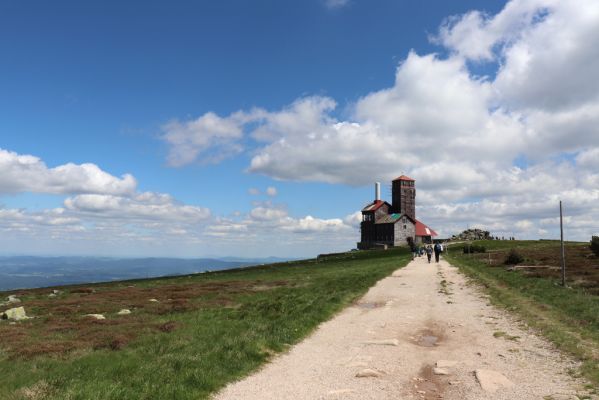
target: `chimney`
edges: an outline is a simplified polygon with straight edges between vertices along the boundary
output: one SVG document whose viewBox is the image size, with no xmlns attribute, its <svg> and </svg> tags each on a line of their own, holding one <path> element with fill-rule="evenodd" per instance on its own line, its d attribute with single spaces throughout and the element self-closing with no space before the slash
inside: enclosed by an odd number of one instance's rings
<svg viewBox="0 0 599 400">
<path fill-rule="evenodd" d="M 380 199 L 380 182 L 375 182 L 375 201 L 379 201 Z"/>
</svg>

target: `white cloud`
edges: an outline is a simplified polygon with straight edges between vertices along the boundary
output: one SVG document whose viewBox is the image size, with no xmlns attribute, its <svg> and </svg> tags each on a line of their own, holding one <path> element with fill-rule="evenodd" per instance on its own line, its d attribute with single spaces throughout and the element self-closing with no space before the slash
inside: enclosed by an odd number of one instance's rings
<svg viewBox="0 0 599 400">
<path fill-rule="evenodd" d="M 342 8 L 348 5 L 351 2 L 348 0 L 324 0 L 324 3 L 327 8 L 332 9 L 337 9 Z"/>
<path fill-rule="evenodd" d="M 271 186 L 272 187 L 267 187 L 266 192 L 267 195 L 273 197 L 277 195 L 277 190 L 276 188 Z"/>
<path fill-rule="evenodd" d="M 176 167 L 188 164 L 197 160 L 206 163 L 215 163 L 239 153 L 243 149 L 237 141 L 243 136 L 242 124 L 245 119 L 244 113 L 237 113 L 226 118 L 222 118 L 211 112 L 209 112 L 196 119 L 186 122 L 172 121 L 163 126 L 164 135 L 162 137 L 170 146 L 168 157 L 169 164 Z"/>
<path fill-rule="evenodd" d="M 68 198 L 64 202 L 65 208 L 70 211 L 87 215 L 92 215 L 96 218 L 111 218 L 125 221 L 140 220 L 159 220 L 173 222 L 197 223 L 208 218 L 210 214 L 210 210 L 206 208 L 181 204 L 174 201 L 169 195 L 146 192 L 130 197 L 125 197 L 106 195 L 86 194 Z"/>
<path fill-rule="evenodd" d="M 137 183 L 134 177 L 129 174 L 124 174 L 120 179 L 102 170 L 95 164 L 87 163 L 78 165 L 69 163 L 52 168 L 48 168 L 44 162 L 37 157 L 30 155 L 23 155 L 0 149 L 0 194 L 28 192 L 58 194 L 93 193 L 117 195 L 128 195 L 135 192 Z"/>
<path fill-rule="evenodd" d="M 253 195 L 251 196 L 256 196 L 260 194 L 260 190 L 256 188 L 252 188 L 254 187 L 248 189 L 248 194 Z"/>
<path fill-rule="evenodd" d="M 250 214 L 249 214 L 252 219 L 256 221 L 279 221 L 287 216 L 287 211 L 285 210 L 267 207 L 261 207 L 257 207 L 251 210 Z"/>
</svg>

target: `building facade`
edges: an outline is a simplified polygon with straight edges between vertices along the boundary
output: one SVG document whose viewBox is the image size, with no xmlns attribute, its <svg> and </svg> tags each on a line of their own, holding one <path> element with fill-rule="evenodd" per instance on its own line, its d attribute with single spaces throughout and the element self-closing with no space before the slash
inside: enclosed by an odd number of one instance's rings
<svg viewBox="0 0 599 400">
<path fill-rule="evenodd" d="M 411 243 L 432 243 L 432 239 L 436 232 L 416 219 L 415 206 L 416 191 L 415 180 L 403 175 L 392 181 L 392 204 L 380 199 L 380 183 L 375 183 L 375 200 L 362 209 L 361 239 L 358 243 L 358 249 L 366 249 L 378 247 L 409 245 Z"/>
</svg>

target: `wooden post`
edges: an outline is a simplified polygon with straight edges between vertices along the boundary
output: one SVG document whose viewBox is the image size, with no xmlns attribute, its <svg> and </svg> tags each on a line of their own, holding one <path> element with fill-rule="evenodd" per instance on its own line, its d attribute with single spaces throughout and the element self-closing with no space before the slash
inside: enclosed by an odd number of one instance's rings
<svg viewBox="0 0 599 400">
<path fill-rule="evenodd" d="M 566 285 L 565 281 L 566 279 L 566 273 L 565 268 L 566 270 L 565 259 L 565 253 L 563 235 L 563 217 L 562 206 L 562 202 L 560 199 L 560 232 L 561 254 L 561 285 L 565 287 Z"/>
</svg>

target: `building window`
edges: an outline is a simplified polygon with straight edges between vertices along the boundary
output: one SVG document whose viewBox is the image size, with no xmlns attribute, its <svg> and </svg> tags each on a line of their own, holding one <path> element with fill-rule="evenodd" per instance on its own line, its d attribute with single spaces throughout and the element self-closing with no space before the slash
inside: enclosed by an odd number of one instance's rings
<svg viewBox="0 0 599 400">
<path fill-rule="evenodd" d="M 407 225 L 404 224 L 403 227 L 404 230 L 407 229 Z"/>
</svg>

